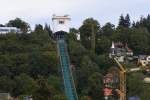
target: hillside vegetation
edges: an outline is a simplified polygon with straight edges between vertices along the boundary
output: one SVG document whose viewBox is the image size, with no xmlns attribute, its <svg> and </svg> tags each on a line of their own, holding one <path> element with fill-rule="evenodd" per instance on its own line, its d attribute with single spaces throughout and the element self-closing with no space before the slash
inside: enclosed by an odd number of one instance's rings
<svg viewBox="0 0 150 100">
<path fill-rule="evenodd" d="M 35 30 L 30 33 L 26 33 L 18 34 L 12 33 L 0 35 L 0 92 L 10 93 L 12 97 L 17 98 L 17 97 L 21 98 L 26 95 L 32 95 L 34 100 L 67 100 L 63 88 L 63 83 L 59 61 L 57 52 L 56 43 L 52 38 L 52 33 L 47 24 L 44 28 L 40 25 L 36 25 Z M 135 22 L 131 23 L 128 13 L 125 17 L 122 14 L 120 17 L 118 26 L 116 27 L 109 22 L 102 26 L 100 24 L 96 19 L 90 18 L 84 20 L 83 25 L 78 29 L 72 28 L 69 33 L 67 37 L 68 48 L 71 60 L 72 68 L 76 86 L 78 94 L 80 100 L 86 100 L 90 97 L 94 100 L 104 100 L 103 91 L 103 77 L 108 71 L 117 66 L 108 56 L 112 41 L 126 43 L 133 49 L 135 55 L 144 54 L 150 54 L 150 18 L 149 14 L 146 18 L 141 18 L 140 21 Z M 150 97 L 150 86 L 139 79 L 144 73 L 137 73 L 135 74 L 130 74 L 128 78 L 127 89 L 128 96 L 133 96 L 137 95 L 143 100 L 148 100 Z M 81 39 L 79 42 L 76 38 L 76 33 L 80 32 Z M 27 29 L 28 23 L 26 28 L 26 24 L 22 29 Z M 13 23 L 12 19 L 10 24 Z"/>
</svg>

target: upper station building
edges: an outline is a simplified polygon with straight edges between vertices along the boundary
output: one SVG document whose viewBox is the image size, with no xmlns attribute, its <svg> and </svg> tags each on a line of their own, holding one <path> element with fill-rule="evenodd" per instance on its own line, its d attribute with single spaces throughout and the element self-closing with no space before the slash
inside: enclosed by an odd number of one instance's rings
<svg viewBox="0 0 150 100">
<path fill-rule="evenodd" d="M 54 38 L 59 37 L 60 38 L 64 37 L 66 33 L 69 33 L 70 29 L 70 25 L 71 17 L 70 19 L 69 15 L 59 16 L 54 15 L 52 16 L 53 30 L 53 34 Z M 76 33 L 77 40 L 80 40 L 80 33 Z"/>
<path fill-rule="evenodd" d="M 68 33 L 70 29 L 70 21 L 71 19 L 68 15 L 60 16 L 53 15 L 52 19 L 53 25 L 53 34 L 58 34 L 59 33 L 60 35 L 60 31 L 62 33 L 63 32 Z"/>
</svg>

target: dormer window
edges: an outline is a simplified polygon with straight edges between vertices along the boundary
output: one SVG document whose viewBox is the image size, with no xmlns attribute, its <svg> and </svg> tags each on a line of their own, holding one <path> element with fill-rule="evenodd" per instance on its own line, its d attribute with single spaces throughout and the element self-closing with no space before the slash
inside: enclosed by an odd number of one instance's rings
<svg viewBox="0 0 150 100">
<path fill-rule="evenodd" d="M 64 21 L 59 21 L 59 24 L 64 24 Z"/>
</svg>

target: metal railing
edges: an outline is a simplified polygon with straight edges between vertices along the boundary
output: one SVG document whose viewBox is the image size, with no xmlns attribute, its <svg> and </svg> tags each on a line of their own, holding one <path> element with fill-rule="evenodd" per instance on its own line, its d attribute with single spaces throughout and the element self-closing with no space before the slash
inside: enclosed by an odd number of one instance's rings
<svg viewBox="0 0 150 100">
<path fill-rule="evenodd" d="M 60 63 L 62 71 L 63 77 L 64 82 L 65 92 L 67 96 L 68 100 L 78 100 L 78 98 L 76 90 L 74 81 L 72 73 L 70 66 L 70 61 L 67 48 L 67 45 L 64 39 L 62 38 L 60 39 L 58 39 L 57 42 L 58 53 L 60 57 Z"/>
</svg>

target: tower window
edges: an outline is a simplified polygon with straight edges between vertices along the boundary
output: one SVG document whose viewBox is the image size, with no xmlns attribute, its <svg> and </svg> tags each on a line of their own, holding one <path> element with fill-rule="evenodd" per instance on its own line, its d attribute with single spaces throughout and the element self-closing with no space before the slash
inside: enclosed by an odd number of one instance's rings
<svg viewBox="0 0 150 100">
<path fill-rule="evenodd" d="M 59 21 L 59 24 L 64 24 L 64 21 Z"/>
</svg>

